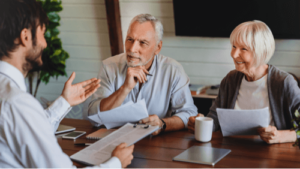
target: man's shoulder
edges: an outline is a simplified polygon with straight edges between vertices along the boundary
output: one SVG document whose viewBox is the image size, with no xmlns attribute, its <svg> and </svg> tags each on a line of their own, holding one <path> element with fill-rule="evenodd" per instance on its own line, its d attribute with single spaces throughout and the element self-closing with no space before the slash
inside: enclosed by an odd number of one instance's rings
<svg viewBox="0 0 300 169">
<path fill-rule="evenodd" d="M 21 90 L 20 88 L 14 85 L 13 84 L 10 79 L 6 78 L 1 78 L 0 83 L 1 81 L 0 90 L 0 101 L 5 101 L 6 103 L 13 104 L 18 104 L 23 101 L 30 102 L 34 104 L 34 102 L 38 102 L 33 96 L 26 92 Z"/>
<path fill-rule="evenodd" d="M 160 66 L 161 65 L 162 68 L 171 68 L 177 70 L 184 71 L 183 67 L 182 66 L 179 62 L 174 59 L 170 57 L 168 57 L 160 54 L 158 55 L 157 56 L 157 62 Z"/>
</svg>

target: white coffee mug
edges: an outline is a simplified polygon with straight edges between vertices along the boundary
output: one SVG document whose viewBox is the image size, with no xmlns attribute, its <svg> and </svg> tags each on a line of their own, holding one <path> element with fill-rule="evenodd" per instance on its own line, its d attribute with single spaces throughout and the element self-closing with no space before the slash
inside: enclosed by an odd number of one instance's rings
<svg viewBox="0 0 300 169">
<path fill-rule="evenodd" d="M 210 141 L 212 137 L 213 125 L 213 119 L 208 117 L 196 117 L 195 122 L 195 139 L 198 141 L 202 142 L 206 142 Z"/>
</svg>

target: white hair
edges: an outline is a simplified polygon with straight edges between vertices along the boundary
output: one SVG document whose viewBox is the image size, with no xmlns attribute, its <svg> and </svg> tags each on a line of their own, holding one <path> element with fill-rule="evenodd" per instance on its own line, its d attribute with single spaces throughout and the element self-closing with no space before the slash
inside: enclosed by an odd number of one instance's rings
<svg viewBox="0 0 300 169">
<path fill-rule="evenodd" d="M 236 43 L 240 45 L 242 45 L 250 49 L 253 53 L 254 58 L 256 63 L 256 66 L 261 66 L 259 65 L 267 64 L 273 55 L 275 50 L 275 41 L 272 33 L 268 26 L 263 22 L 262 21 L 254 20 L 255 21 L 250 21 L 242 23 L 235 28 L 232 32 L 230 36 L 230 42 L 232 45 Z"/>
<path fill-rule="evenodd" d="M 132 23 L 136 22 L 136 21 L 140 23 L 143 23 L 148 21 L 151 22 L 151 23 L 155 29 L 157 42 L 158 43 L 162 40 L 163 34 L 163 26 L 161 22 L 153 16 L 150 14 L 140 14 L 136 16 L 132 19 L 129 27 L 133 24 Z M 129 31 L 131 29 L 128 29 L 128 30 Z"/>
</svg>

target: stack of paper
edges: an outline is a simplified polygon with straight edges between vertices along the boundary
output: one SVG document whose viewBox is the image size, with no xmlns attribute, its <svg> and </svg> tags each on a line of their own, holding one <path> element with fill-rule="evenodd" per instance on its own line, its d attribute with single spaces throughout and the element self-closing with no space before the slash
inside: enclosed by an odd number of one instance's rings
<svg viewBox="0 0 300 169">
<path fill-rule="evenodd" d="M 269 108 L 267 107 L 263 109 L 249 110 L 243 110 L 225 109 L 217 108 L 217 112 L 220 125 L 223 136 L 240 135 L 256 135 L 258 134 L 257 129 L 260 127 L 267 127 L 269 124 Z"/>
<path fill-rule="evenodd" d="M 77 161 L 87 164 L 94 165 L 99 165 L 104 162 L 111 158 L 112 151 L 116 148 L 115 147 L 124 142 L 129 146 L 135 143 L 143 138 L 159 129 L 159 126 L 139 125 L 135 125 L 128 123 L 127 124 L 98 141 L 88 147 L 87 147 L 82 150 L 71 156 L 71 159 Z"/>
<path fill-rule="evenodd" d="M 144 98 L 143 100 L 138 100 L 136 104 L 131 101 L 114 109 L 107 111 L 101 112 L 97 114 L 87 117 L 90 119 L 99 124 L 104 124 L 108 130 L 109 129 L 115 127 L 122 126 L 127 123 L 130 122 L 137 122 L 149 116 L 148 113 L 146 105 Z"/>
</svg>

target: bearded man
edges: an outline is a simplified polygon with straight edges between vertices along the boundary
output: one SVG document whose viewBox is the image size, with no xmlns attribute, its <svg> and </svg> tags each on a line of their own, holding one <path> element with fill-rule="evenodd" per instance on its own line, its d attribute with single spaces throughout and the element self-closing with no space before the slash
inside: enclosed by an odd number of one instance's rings
<svg viewBox="0 0 300 169">
<path fill-rule="evenodd" d="M 101 86 L 92 97 L 92 100 L 89 106 L 88 117 L 96 116 L 102 112 L 111 110 L 127 103 L 131 101 L 136 102 L 139 100 L 145 99 L 146 106 L 148 111 L 149 116 L 139 122 L 154 125 L 159 125 L 161 129 L 152 134 L 156 135 L 163 131 L 171 131 L 186 128 L 189 117 L 197 115 L 197 109 L 194 104 L 189 88 L 189 79 L 181 65 L 173 59 L 159 54 L 162 47 L 163 26 L 160 21 L 150 14 L 140 14 L 133 18 L 129 27 L 126 38 L 125 43 L 126 52 L 104 60 L 100 68 L 100 72 L 97 78 L 101 78 Z M 90 121 L 96 126 L 101 124 L 94 121 Z M 112 120 L 119 118 L 114 116 Z"/>
<path fill-rule="evenodd" d="M 72 107 L 83 102 L 90 96 L 100 87 L 99 80 L 95 78 L 77 84 L 71 85 L 75 77 L 74 71 L 66 83 L 60 97 L 48 108 L 44 110 L 41 105 L 36 99 L 26 92 L 25 77 L 29 71 L 36 69 L 43 65 L 42 56 L 43 49 L 47 47 L 47 44 L 44 35 L 48 18 L 42 9 L 41 5 L 34 0 L 0 0 L 0 151 L 0 168 L 74 168 L 73 164 L 68 155 L 64 154 L 61 149 L 54 134 L 60 122 Z M 126 143 L 122 143 L 113 151 L 112 156 L 108 161 L 103 164 L 93 167 L 116 168 L 126 167 L 131 162 L 132 158 L 133 146 L 126 147 Z"/>
</svg>

